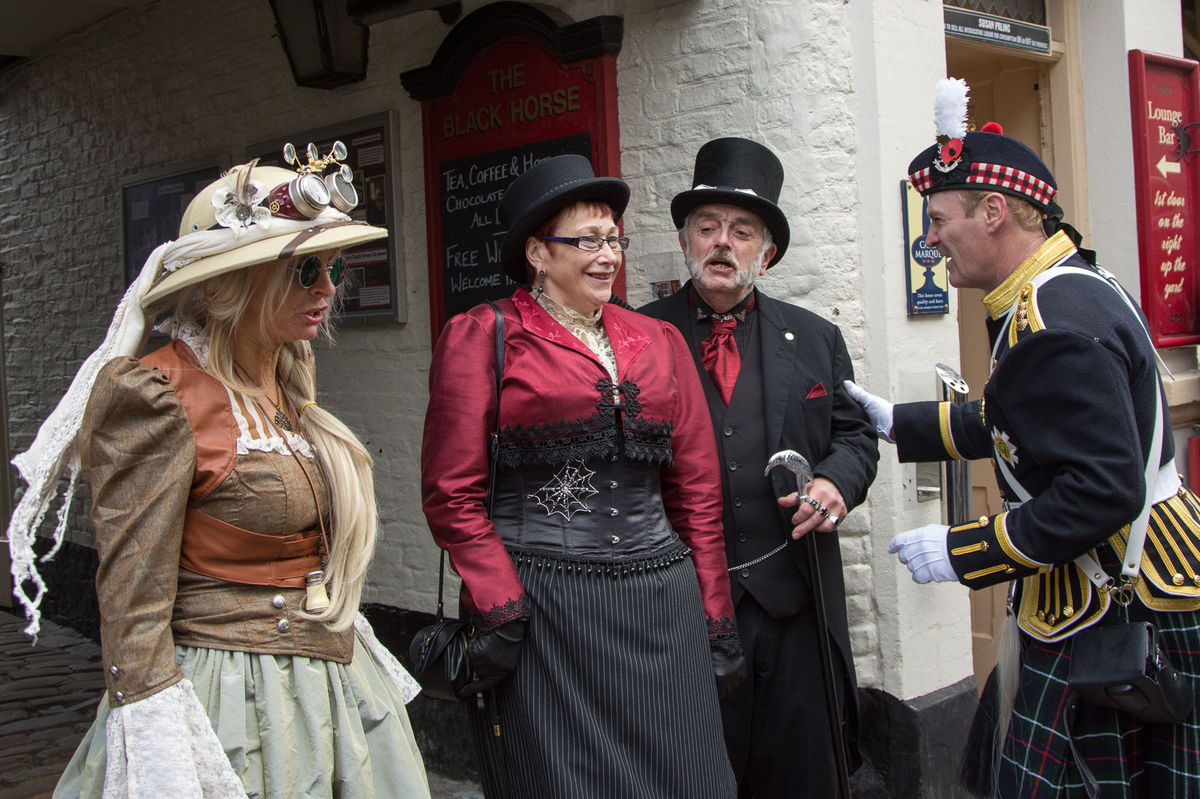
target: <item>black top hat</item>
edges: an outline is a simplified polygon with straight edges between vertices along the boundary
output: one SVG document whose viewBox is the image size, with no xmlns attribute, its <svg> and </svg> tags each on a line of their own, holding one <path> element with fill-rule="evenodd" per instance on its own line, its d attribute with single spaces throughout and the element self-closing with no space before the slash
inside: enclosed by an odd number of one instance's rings
<svg viewBox="0 0 1200 799">
<path fill-rule="evenodd" d="M 945 144 L 936 144 L 926 149 L 912 161 L 908 168 L 909 176 L 915 188 L 923 195 L 950 190 L 973 190 L 996 191 L 1024 199 L 1044 212 L 1049 208 L 1057 191 L 1056 183 L 1048 168 L 1030 148 L 1018 140 L 1003 134 L 999 125 L 988 123 L 983 131 L 967 133 L 962 139 L 951 139 Z"/>
<path fill-rule="evenodd" d="M 579 201 L 599 201 L 607 204 L 614 210 L 614 219 L 620 219 L 628 203 L 630 192 L 628 185 L 618 178 L 596 177 L 587 157 L 572 154 L 552 157 L 537 163 L 511 183 L 505 192 L 499 207 L 500 218 L 507 231 L 501 246 L 501 261 L 506 274 L 515 281 L 525 284 L 528 278 L 525 245 L 528 238 L 558 211 Z"/>
<path fill-rule="evenodd" d="M 708 204 L 726 204 L 745 208 L 762 218 L 777 248 L 768 268 L 781 260 L 789 244 L 790 229 L 786 218 L 777 204 L 784 177 L 783 167 L 777 156 L 762 144 L 742 138 L 720 138 L 708 142 L 697 152 L 692 189 L 675 196 L 671 204 L 672 218 L 677 228 L 682 228 L 690 212 L 698 206 Z"/>
</svg>

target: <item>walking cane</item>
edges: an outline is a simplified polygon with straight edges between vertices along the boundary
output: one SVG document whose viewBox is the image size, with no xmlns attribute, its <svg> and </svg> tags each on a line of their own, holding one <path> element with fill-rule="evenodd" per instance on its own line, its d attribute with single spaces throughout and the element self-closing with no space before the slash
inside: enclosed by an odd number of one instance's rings
<svg viewBox="0 0 1200 799">
<path fill-rule="evenodd" d="M 851 799 L 847 749 L 836 694 L 834 665 L 829 635 L 828 622 L 819 567 L 815 531 L 811 531 L 804 536 L 806 553 L 809 561 L 811 582 L 818 629 L 819 647 L 830 726 L 833 740 L 840 799 Z M 776 466 L 782 466 L 792 472 L 797 482 L 799 496 L 803 496 L 806 486 L 814 478 L 810 465 L 804 457 L 792 450 L 785 450 L 772 455 L 768 462 L 766 473 Z"/>
</svg>

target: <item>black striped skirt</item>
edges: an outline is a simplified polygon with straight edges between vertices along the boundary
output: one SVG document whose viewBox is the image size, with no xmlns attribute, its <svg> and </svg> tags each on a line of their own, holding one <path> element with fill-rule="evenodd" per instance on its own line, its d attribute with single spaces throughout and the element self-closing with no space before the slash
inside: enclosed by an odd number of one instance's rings
<svg viewBox="0 0 1200 799">
<path fill-rule="evenodd" d="M 487 799 L 734 799 L 737 791 L 726 753 L 707 637 L 707 626 L 694 567 L 687 546 L 677 542 L 655 552 L 619 560 L 566 559 L 544 551 L 510 551 L 532 606 L 532 617 L 515 674 L 492 692 L 490 707 L 468 704 Z M 499 721 L 500 737 L 494 735 L 494 720 Z"/>
</svg>

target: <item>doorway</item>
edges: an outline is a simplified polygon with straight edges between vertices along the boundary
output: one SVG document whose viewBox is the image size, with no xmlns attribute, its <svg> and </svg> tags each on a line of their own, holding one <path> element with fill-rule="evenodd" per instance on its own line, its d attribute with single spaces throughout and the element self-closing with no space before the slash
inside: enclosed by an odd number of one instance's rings
<svg viewBox="0 0 1200 799">
<path fill-rule="evenodd" d="M 1047 62 L 1011 56 L 998 50 L 946 38 L 947 75 L 965 80 L 969 87 L 969 128 L 976 131 L 988 122 L 999 122 L 1005 134 L 1020 140 L 1040 155 L 1044 154 L 1043 141 L 1049 141 L 1049 91 Z M 975 289 L 958 289 L 958 325 L 962 374 L 970 387 L 970 399 L 978 400 L 991 371 L 990 352 L 985 326 L 986 312 L 982 302 L 985 292 Z M 1005 620 L 1008 585 L 1004 584 L 971 592 L 971 614 L 973 666 L 980 691 L 996 660 L 995 641 Z M 973 462 L 970 472 L 972 516 L 997 514 L 1002 508 L 992 464 L 988 459 Z"/>
</svg>

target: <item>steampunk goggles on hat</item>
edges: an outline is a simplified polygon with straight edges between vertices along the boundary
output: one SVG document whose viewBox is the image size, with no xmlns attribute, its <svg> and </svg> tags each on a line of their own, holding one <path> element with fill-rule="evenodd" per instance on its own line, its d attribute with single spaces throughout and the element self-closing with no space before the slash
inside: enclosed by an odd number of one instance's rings
<svg viewBox="0 0 1200 799">
<path fill-rule="evenodd" d="M 306 150 L 308 164 L 301 165 L 296 149 L 291 143 L 286 144 L 283 151 L 284 159 L 299 171 L 298 177 L 289 182 L 276 187 L 267 197 L 267 206 L 272 215 L 293 219 L 312 219 L 331 204 L 339 211 L 347 214 L 358 204 L 358 196 L 352 182 L 353 173 L 349 165 L 342 163 L 348 154 L 345 145 L 340 141 L 335 141 L 329 154 L 322 158 L 315 144 L 309 143 Z M 338 170 L 321 178 L 321 173 L 331 164 L 339 165 Z"/>
<path fill-rule="evenodd" d="M 358 195 L 352 184 L 353 173 L 349 165 L 340 163 L 349 154 L 341 141 L 335 141 L 329 154 L 321 157 L 315 144 L 310 143 L 307 148 L 308 164 L 302 164 L 293 145 L 289 143 L 283 149 L 284 159 L 298 170 L 298 176 L 268 191 L 268 187 L 250 176 L 258 160 L 251 161 L 248 169 L 243 170 L 235 186 L 219 190 L 213 194 L 212 201 L 217 226 L 235 229 L 257 225 L 268 228 L 273 217 L 305 222 L 315 218 L 331 206 L 343 213 L 348 213 L 358 204 Z M 340 165 L 337 171 L 323 177 L 321 173 L 332 164 Z"/>
</svg>

